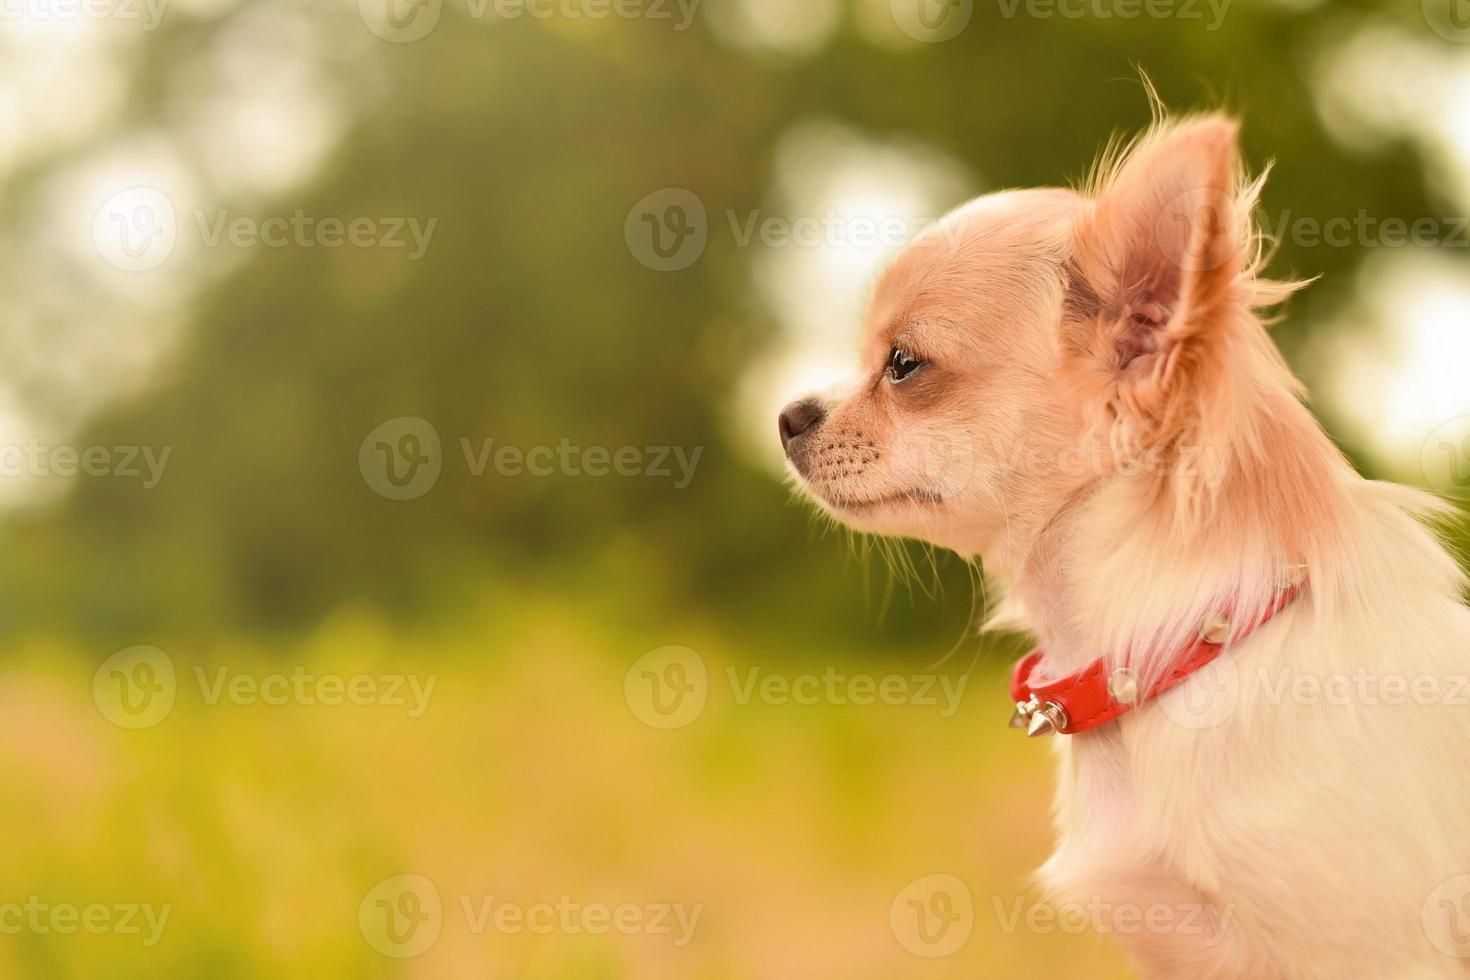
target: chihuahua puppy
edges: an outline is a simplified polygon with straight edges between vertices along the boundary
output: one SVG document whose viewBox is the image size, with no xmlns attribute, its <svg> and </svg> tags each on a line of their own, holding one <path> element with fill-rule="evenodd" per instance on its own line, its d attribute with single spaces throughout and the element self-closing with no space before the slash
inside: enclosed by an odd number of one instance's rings
<svg viewBox="0 0 1470 980">
<path fill-rule="evenodd" d="M 1461 570 L 1428 525 L 1451 512 L 1432 497 L 1356 475 L 1302 403 L 1302 392 L 1259 317 L 1299 285 L 1267 280 L 1251 213 L 1263 181 L 1243 177 L 1233 120 L 1209 115 L 1158 123 L 1130 145 L 1106 155 L 1085 190 L 1021 189 L 982 196 L 952 212 L 898 255 L 877 283 L 861 336 L 863 373 L 846 386 L 796 401 L 781 412 L 779 430 L 794 480 L 832 517 L 863 532 L 914 537 L 978 558 L 1006 595 L 992 624 L 1024 627 L 1042 643 L 1032 683 L 1065 677 L 1096 663 L 1109 679 L 1108 697 L 1137 704 L 1110 722 L 1053 738 L 1060 768 L 1056 850 L 1038 874 L 1051 896 L 1095 909 L 1099 928 L 1120 934 L 1147 978 L 1462 978 L 1470 976 L 1470 617 Z M 1175 685 L 1181 652 L 1196 649 L 1204 635 L 1219 643 L 1219 656 Z"/>
</svg>

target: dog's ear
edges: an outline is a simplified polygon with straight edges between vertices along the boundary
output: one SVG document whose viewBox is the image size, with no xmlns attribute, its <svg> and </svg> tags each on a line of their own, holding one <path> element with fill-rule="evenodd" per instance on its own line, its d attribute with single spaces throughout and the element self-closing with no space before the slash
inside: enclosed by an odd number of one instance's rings
<svg viewBox="0 0 1470 980">
<path fill-rule="evenodd" d="M 1112 162 L 1099 167 L 1091 206 L 1077 224 L 1068 287 L 1067 319 L 1063 326 L 1068 372 L 1108 430 L 1112 442 L 1136 449 L 1202 436 L 1212 412 L 1229 412 L 1229 363 L 1233 336 L 1250 305 L 1249 287 L 1241 283 L 1248 233 L 1237 199 L 1239 175 L 1236 123 L 1220 116 L 1208 116 L 1154 130 Z"/>
</svg>

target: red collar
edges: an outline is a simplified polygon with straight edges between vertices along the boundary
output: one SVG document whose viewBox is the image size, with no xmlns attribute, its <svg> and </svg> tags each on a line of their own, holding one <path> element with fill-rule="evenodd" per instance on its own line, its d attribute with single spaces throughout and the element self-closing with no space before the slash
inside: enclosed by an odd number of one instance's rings
<svg viewBox="0 0 1470 980">
<path fill-rule="evenodd" d="M 1211 616 L 1192 643 L 1177 652 L 1165 673 L 1147 691 L 1139 692 L 1136 675 L 1127 667 L 1107 672 L 1102 658 L 1076 672 L 1045 683 L 1030 683 L 1030 678 L 1045 654 L 1040 647 L 1025 656 L 1014 666 L 1010 694 L 1017 705 L 1010 726 L 1027 728 L 1028 737 L 1051 733 L 1072 734 L 1105 724 L 1171 688 L 1218 657 L 1227 642 L 1242 642 L 1289 604 L 1302 592 L 1305 568 L 1294 565 L 1273 602 L 1253 621 L 1235 629 L 1224 614 Z"/>
</svg>

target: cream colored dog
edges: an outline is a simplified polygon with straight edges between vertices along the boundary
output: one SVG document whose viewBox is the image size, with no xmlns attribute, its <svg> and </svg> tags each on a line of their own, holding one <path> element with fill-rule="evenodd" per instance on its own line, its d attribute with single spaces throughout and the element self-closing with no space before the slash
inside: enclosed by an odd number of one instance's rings
<svg viewBox="0 0 1470 980">
<path fill-rule="evenodd" d="M 897 257 L 877 285 L 862 335 L 863 374 L 846 387 L 788 405 L 779 426 L 791 468 L 802 487 L 832 515 L 860 531 L 916 537 L 980 559 L 1008 592 L 1002 619 L 1035 633 L 1045 652 L 1039 674 L 1058 678 L 1100 659 L 1147 691 L 1220 609 L 1239 624 L 1268 611 L 1291 570 L 1305 565 L 1305 584 L 1295 601 L 1180 685 L 1089 731 L 1053 735 L 1060 763 L 1057 849 L 1040 874 L 1054 896 L 1098 909 L 1099 926 L 1123 934 L 1148 978 L 1463 978 L 1470 974 L 1470 627 L 1460 568 L 1421 521 L 1443 510 L 1431 497 L 1357 476 L 1315 421 L 1257 314 L 1295 288 L 1260 277 L 1261 247 L 1248 218 L 1262 183 L 1242 178 L 1233 122 L 1208 116 L 1160 125 L 1100 166 L 1088 192 L 1044 188 L 988 194 L 956 210 Z M 1109 917 L 1144 918 L 1131 930 Z"/>
</svg>

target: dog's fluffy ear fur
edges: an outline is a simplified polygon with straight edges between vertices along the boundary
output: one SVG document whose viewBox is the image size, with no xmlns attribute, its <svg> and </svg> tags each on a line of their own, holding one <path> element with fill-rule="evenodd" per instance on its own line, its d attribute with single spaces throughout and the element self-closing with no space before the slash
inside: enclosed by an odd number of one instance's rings
<svg viewBox="0 0 1470 980">
<path fill-rule="evenodd" d="M 1098 433 L 1123 457 L 1149 453 L 1168 470 L 1178 453 L 1193 452 L 1218 468 L 1259 443 L 1246 403 L 1263 384 L 1299 391 L 1253 311 L 1284 299 L 1296 286 L 1260 279 L 1256 274 L 1262 255 L 1249 218 L 1264 178 L 1246 183 L 1239 162 L 1236 123 L 1220 115 L 1210 115 L 1157 125 L 1133 144 L 1099 163 L 1090 190 L 1091 206 L 1075 226 L 1063 339 L 1068 379 L 1075 384 Z M 1174 469 L 1180 503 L 1192 512 L 1209 503 L 1212 486 L 1180 479 Z"/>
<path fill-rule="evenodd" d="M 1235 124 L 1221 117 L 1213 116 L 1153 131 L 1115 161 L 1098 168 L 1093 206 L 1076 228 L 1072 289 L 1083 298 L 1083 320 L 1068 331 L 1074 370 L 1094 395 L 1122 448 L 1137 450 L 1196 435 L 1211 413 L 1223 409 L 1215 396 L 1225 396 L 1219 369 L 1227 363 L 1232 331 L 1245 302 L 1235 285 L 1244 264 L 1243 231 L 1236 215 L 1235 187 L 1238 169 Z"/>
</svg>

